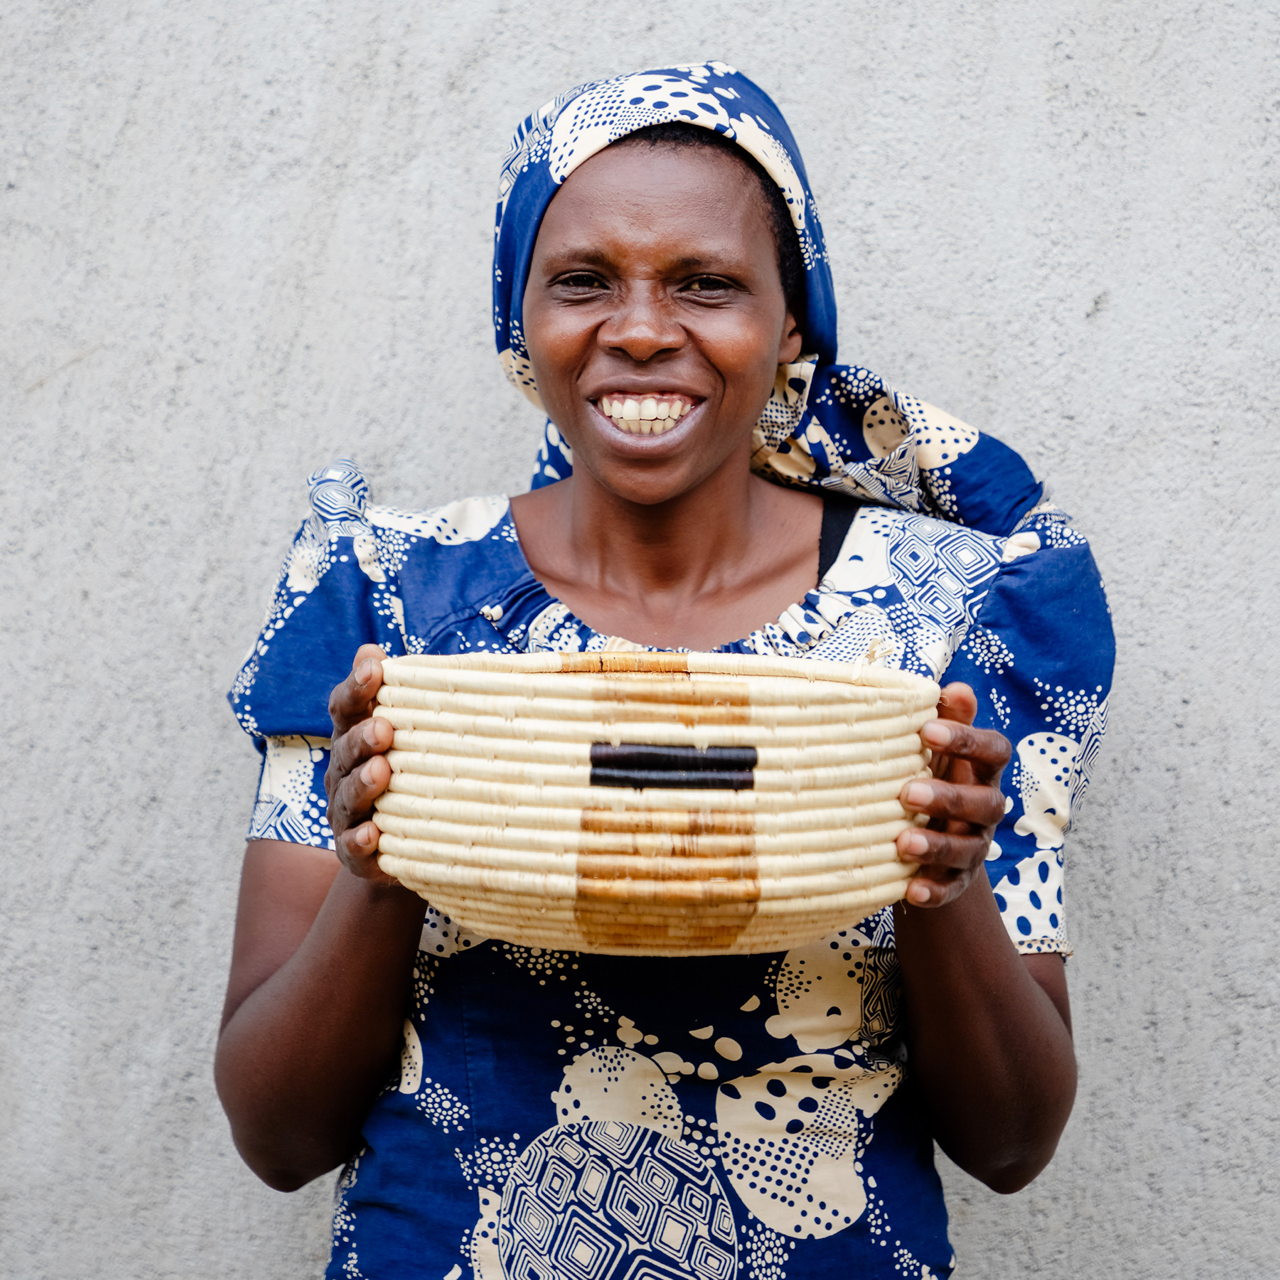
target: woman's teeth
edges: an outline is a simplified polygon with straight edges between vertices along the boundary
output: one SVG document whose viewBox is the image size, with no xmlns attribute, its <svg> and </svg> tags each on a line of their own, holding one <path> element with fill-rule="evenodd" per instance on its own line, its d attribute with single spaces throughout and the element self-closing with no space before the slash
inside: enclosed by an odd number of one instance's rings
<svg viewBox="0 0 1280 1280">
<path fill-rule="evenodd" d="M 612 396 L 603 396 L 598 403 L 602 413 L 621 429 L 634 434 L 662 434 L 675 425 L 678 420 L 692 408 L 691 402 L 681 397 L 646 397 L 638 399 L 630 397 Z"/>
</svg>

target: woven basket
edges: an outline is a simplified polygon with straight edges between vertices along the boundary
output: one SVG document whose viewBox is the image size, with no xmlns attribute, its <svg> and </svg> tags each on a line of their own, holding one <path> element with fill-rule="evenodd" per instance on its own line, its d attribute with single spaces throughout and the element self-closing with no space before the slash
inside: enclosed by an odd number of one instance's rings
<svg viewBox="0 0 1280 1280">
<path fill-rule="evenodd" d="M 486 936 L 549 949 L 665 956 L 769 952 L 811 942 L 903 897 L 912 869 L 896 859 L 895 838 L 911 822 L 896 798 L 905 782 L 927 770 L 918 728 L 935 715 L 939 686 L 916 675 L 873 667 L 736 655 L 627 652 L 398 658 L 385 661 L 377 711 L 395 728 L 390 789 L 377 801 L 381 867 L 458 923 Z"/>
</svg>

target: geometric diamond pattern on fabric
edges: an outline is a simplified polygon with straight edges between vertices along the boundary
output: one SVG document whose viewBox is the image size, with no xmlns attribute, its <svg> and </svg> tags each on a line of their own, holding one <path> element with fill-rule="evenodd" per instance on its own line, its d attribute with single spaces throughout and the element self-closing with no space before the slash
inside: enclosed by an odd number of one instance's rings
<svg viewBox="0 0 1280 1280">
<path fill-rule="evenodd" d="M 658 1201 L 644 1190 L 632 1176 L 622 1174 L 614 1179 L 606 1206 L 607 1211 L 630 1235 L 643 1240 L 650 1238 L 652 1225 L 659 1211 Z"/>
<path fill-rule="evenodd" d="M 669 1254 L 678 1261 L 683 1261 L 688 1255 L 697 1236 L 696 1225 L 694 1220 L 668 1206 L 663 1211 L 654 1233 L 655 1242 L 662 1251 Z"/>
<path fill-rule="evenodd" d="M 641 1167 L 639 1178 L 639 1182 L 651 1192 L 663 1203 L 670 1203 L 679 1186 L 679 1180 L 675 1174 L 651 1158 L 647 1158 Z"/>
<path fill-rule="evenodd" d="M 701 1280 L 730 1280 L 736 1269 L 736 1261 L 734 1255 L 705 1239 L 699 1239 L 694 1246 L 691 1261 L 694 1270 Z"/>
<path fill-rule="evenodd" d="M 712 1167 L 694 1150 L 652 1129 L 616 1121 L 568 1124 L 548 1130 L 530 1143 L 515 1165 L 504 1189 L 498 1223 L 498 1251 L 505 1280 L 735 1280 L 737 1269 L 736 1231 L 730 1202 Z"/>
<path fill-rule="evenodd" d="M 619 1259 L 625 1254 L 626 1240 L 624 1235 L 612 1231 L 595 1221 L 575 1205 L 564 1217 L 560 1225 L 559 1237 L 553 1249 L 546 1251 L 553 1254 L 557 1267 L 576 1280 L 589 1280 L 593 1277 L 611 1275 Z"/>
<path fill-rule="evenodd" d="M 575 1180 L 572 1169 L 556 1158 L 552 1158 L 547 1163 L 538 1187 L 538 1196 L 542 1203 L 552 1206 L 557 1211 L 563 1210 L 572 1194 Z"/>
<path fill-rule="evenodd" d="M 545 1251 L 549 1248 L 555 1233 L 556 1217 L 550 1206 L 529 1193 L 528 1188 L 518 1188 L 513 1201 L 512 1220 L 518 1232 L 538 1250 Z"/>
<path fill-rule="evenodd" d="M 620 1275 L 619 1280 L 688 1280 L 689 1272 L 656 1258 L 641 1257 L 634 1260 L 624 1275 Z"/>
<path fill-rule="evenodd" d="M 986 594 L 979 589 L 998 573 L 1001 563 L 998 544 L 968 530 L 917 517 L 908 517 L 889 536 L 888 562 L 895 572 L 896 585 L 913 609 L 928 616 L 948 633 L 953 647 L 962 640 Z"/>
</svg>

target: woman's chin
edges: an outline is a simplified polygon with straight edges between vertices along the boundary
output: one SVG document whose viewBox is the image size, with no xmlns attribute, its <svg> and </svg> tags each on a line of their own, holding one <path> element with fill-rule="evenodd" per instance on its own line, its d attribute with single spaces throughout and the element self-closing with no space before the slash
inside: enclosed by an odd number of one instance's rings
<svg viewBox="0 0 1280 1280">
<path fill-rule="evenodd" d="M 726 464 L 736 469 L 736 464 L 727 459 L 708 469 L 706 456 L 677 455 L 668 457 L 621 458 L 615 455 L 592 456 L 583 451 L 575 453 L 574 477 L 585 477 L 593 485 L 622 500 L 639 506 L 652 507 L 677 500 L 697 490 L 715 475 L 723 472 Z M 749 469 L 743 466 L 744 475 Z"/>
</svg>

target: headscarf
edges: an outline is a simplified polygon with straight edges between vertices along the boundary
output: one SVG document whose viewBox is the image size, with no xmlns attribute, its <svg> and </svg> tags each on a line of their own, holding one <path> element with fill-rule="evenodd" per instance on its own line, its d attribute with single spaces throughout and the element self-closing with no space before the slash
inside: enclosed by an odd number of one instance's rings
<svg viewBox="0 0 1280 1280">
<path fill-rule="evenodd" d="M 724 135 L 757 160 L 785 196 L 806 268 L 802 355 L 795 363 L 782 364 L 754 434 L 752 469 L 767 479 L 786 485 L 844 492 L 863 499 L 968 525 L 996 535 L 1007 535 L 1040 499 L 1042 489 L 1016 452 L 940 410 L 895 390 L 866 368 L 838 364 L 835 292 L 820 220 L 797 145 L 778 107 L 755 83 L 723 62 L 712 62 L 647 70 L 579 85 L 533 112 L 517 128 L 501 172 L 495 234 L 494 321 L 497 349 L 508 379 L 542 409 L 522 330 L 523 297 L 539 225 L 558 188 L 579 165 L 620 138 L 651 125 L 684 121 Z M 549 420 L 532 482 L 536 488 L 570 475 L 572 451 Z"/>
</svg>

